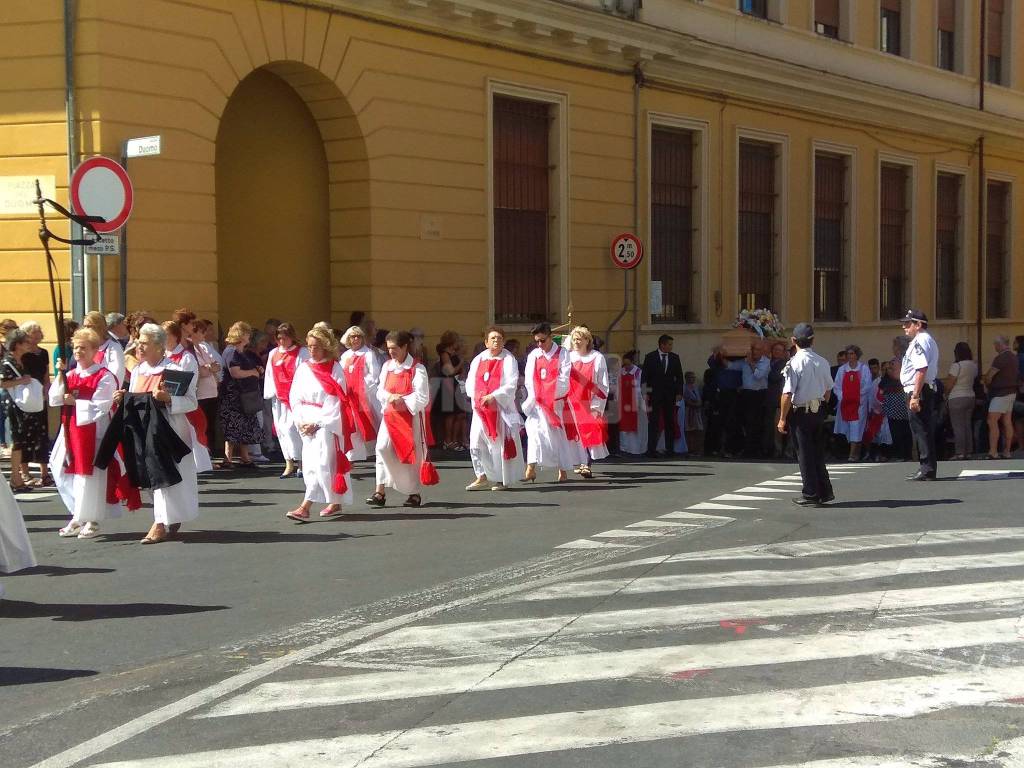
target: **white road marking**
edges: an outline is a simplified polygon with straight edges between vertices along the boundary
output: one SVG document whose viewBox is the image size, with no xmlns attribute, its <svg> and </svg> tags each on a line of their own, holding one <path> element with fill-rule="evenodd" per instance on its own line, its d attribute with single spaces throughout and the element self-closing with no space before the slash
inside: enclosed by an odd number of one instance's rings
<svg viewBox="0 0 1024 768">
<path fill-rule="evenodd" d="M 518 595 L 513 599 L 524 601 L 580 598 L 614 594 L 640 594 L 670 591 L 723 588 L 742 586 L 795 586 L 835 582 L 844 583 L 897 576 L 975 569 L 1007 568 L 1024 566 L 1024 550 L 989 554 L 929 557 L 882 561 L 796 570 L 746 570 L 740 571 L 643 577 L 634 579 L 622 578 L 562 583 Z"/>
<path fill-rule="evenodd" d="M 688 523 L 678 522 L 666 519 L 660 519 L 658 520 L 647 520 L 634 523 L 624 526 L 628 529 L 637 528 L 651 528 L 668 527 L 689 528 L 694 530 L 706 528 L 705 526 Z"/>
<path fill-rule="evenodd" d="M 800 488 L 784 487 L 770 487 L 752 486 L 739 489 L 736 493 L 762 493 L 766 492 L 771 493 L 798 493 Z"/>
<path fill-rule="evenodd" d="M 957 478 L 963 480 L 992 480 L 1024 477 L 1024 471 L 1005 469 L 995 469 L 991 470 L 962 470 Z"/>
<path fill-rule="evenodd" d="M 789 480 L 770 480 L 757 483 L 757 486 L 768 486 L 791 487 L 791 486 L 802 487 L 802 482 L 796 481 L 787 481 Z"/>
<path fill-rule="evenodd" d="M 677 673 L 765 665 L 773 665 L 894 653 L 1024 642 L 1018 628 L 1019 618 L 976 622 L 957 622 L 833 634 L 745 640 L 735 642 L 676 646 L 537 658 L 519 658 L 506 665 L 506 658 L 485 663 L 268 683 L 194 717 L 207 718 L 418 697 L 595 681 L 640 678 L 665 679 Z"/>
<path fill-rule="evenodd" d="M 698 509 L 721 510 L 756 510 L 756 507 L 740 506 L 731 505 L 712 502 L 703 502 L 691 505 L 686 509 Z"/>
<path fill-rule="evenodd" d="M 894 756 L 864 756 L 827 759 L 788 765 L 767 766 L 764 768 L 948 768 L 952 765 L 984 764 L 1001 765 L 1007 768 L 1019 768 L 1024 765 L 1024 737 L 1005 741 L 999 741 L 980 755 L 941 755 L 937 754 L 898 758 Z"/>
<path fill-rule="evenodd" d="M 348 768 L 361 764 L 375 768 L 408 768 L 677 738 L 703 734 L 876 722 L 912 717 L 957 707 L 985 706 L 1024 692 L 1024 668 L 984 670 L 975 673 L 910 677 L 744 695 L 679 700 L 623 707 L 422 726 L 407 730 L 245 747 L 106 764 L 101 768 L 265 768 L 309 768 L 326 765 Z"/>
<path fill-rule="evenodd" d="M 579 539 L 556 546 L 554 549 L 573 550 L 596 549 L 618 548 L 631 549 L 637 548 L 637 545 L 628 545 L 619 543 L 607 542 L 597 542 L 586 539 Z"/>
<path fill-rule="evenodd" d="M 654 532 L 637 530 L 633 531 L 621 529 L 614 529 L 598 533 L 592 535 L 596 538 L 624 538 L 647 537 L 654 537 L 664 535 Z"/>
<path fill-rule="evenodd" d="M 750 495 L 733 493 L 726 493 L 713 498 L 712 501 L 753 501 L 776 500 L 771 497 Z"/>
<path fill-rule="evenodd" d="M 530 637 L 544 637 L 558 633 L 562 636 L 611 633 L 635 629 L 676 628 L 711 626 L 723 620 L 781 617 L 868 611 L 874 613 L 912 608 L 969 604 L 1005 600 L 1024 600 L 1024 580 L 1014 580 L 898 590 L 880 590 L 837 595 L 732 601 L 562 615 L 543 618 L 509 619 L 407 627 L 343 651 L 345 655 L 401 648 L 433 648 L 456 649 L 468 643 L 480 643 Z"/>
<path fill-rule="evenodd" d="M 726 524 L 735 520 L 735 518 L 726 516 L 697 513 L 686 511 L 675 511 L 659 516 L 659 518 L 687 519 L 703 521 L 705 525 L 710 525 L 710 527 L 715 527 Z M 714 505 L 713 508 L 718 509 L 726 505 Z M 698 508 L 699 505 L 693 505 L 687 509 Z M 730 509 L 742 509 L 737 506 Z"/>
</svg>

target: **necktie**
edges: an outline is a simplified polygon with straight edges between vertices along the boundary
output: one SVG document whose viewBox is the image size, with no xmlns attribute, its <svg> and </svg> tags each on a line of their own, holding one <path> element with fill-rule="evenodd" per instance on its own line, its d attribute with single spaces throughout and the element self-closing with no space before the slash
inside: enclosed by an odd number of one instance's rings
<svg viewBox="0 0 1024 768">
<path fill-rule="evenodd" d="M 667 373 L 668 363 L 668 358 L 666 353 L 662 353 L 663 370 L 666 374 Z"/>
</svg>

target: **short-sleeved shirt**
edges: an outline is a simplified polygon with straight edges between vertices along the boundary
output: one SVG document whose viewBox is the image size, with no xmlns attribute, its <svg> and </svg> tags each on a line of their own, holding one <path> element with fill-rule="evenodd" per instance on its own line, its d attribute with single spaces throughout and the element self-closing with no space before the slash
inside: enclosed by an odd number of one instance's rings
<svg viewBox="0 0 1024 768">
<path fill-rule="evenodd" d="M 798 350 L 783 370 L 784 383 L 782 393 L 791 394 L 794 407 L 803 407 L 813 400 L 821 400 L 827 392 L 832 390 L 833 384 L 828 361 L 809 348 Z"/>
<path fill-rule="evenodd" d="M 921 330 L 912 338 L 902 361 L 900 380 L 905 391 L 909 392 L 913 390 L 917 370 L 926 369 L 924 385 L 933 385 L 937 377 L 939 354 L 937 344 L 928 332 Z"/>
<path fill-rule="evenodd" d="M 996 372 L 990 383 L 990 394 L 995 397 L 1004 396 L 1017 393 L 1019 380 L 1019 369 L 1018 362 L 1014 353 L 1005 349 L 993 358 L 992 367 Z"/>
<path fill-rule="evenodd" d="M 955 380 L 953 386 L 948 395 L 948 399 L 969 398 L 975 398 L 974 382 L 978 374 L 977 364 L 970 359 L 958 362 L 954 362 L 949 369 L 949 376 Z"/>
</svg>

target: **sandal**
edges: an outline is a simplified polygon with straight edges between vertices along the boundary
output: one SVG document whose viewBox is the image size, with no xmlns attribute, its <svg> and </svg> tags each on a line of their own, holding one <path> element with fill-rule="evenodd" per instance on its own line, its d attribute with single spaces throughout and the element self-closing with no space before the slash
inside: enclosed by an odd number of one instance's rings
<svg viewBox="0 0 1024 768">
<path fill-rule="evenodd" d="M 71 521 L 66 526 L 59 529 L 57 534 L 61 537 L 77 537 L 82 530 L 83 526 L 79 523 L 75 521 Z"/>
<path fill-rule="evenodd" d="M 591 479 L 593 476 L 593 474 L 590 467 L 582 466 L 579 471 L 580 476 L 587 479 Z"/>
<path fill-rule="evenodd" d="M 55 482 L 51 474 L 46 477 L 41 479 L 40 478 L 38 487 L 47 488 L 55 487 Z"/>
<path fill-rule="evenodd" d="M 286 517 L 299 522 L 303 522 L 309 520 L 309 513 L 307 509 L 297 508 L 286 513 Z"/>
<path fill-rule="evenodd" d="M 320 518 L 332 518 L 341 515 L 343 511 L 340 505 L 332 505 L 324 508 L 319 514 Z"/>
<path fill-rule="evenodd" d="M 366 499 L 366 504 L 373 507 L 384 507 L 386 500 L 385 494 L 376 491 L 372 496 Z"/>
<path fill-rule="evenodd" d="M 403 507 L 408 507 L 417 508 L 421 506 L 422 500 L 420 494 L 411 494 L 403 503 Z"/>
<path fill-rule="evenodd" d="M 235 466 L 234 462 L 224 459 L 217 464 L 214 468 L 221 470 L 234 470 Z"/>
<path fill-rule="evenodd" d="M 12 493 L 14 494 L 31 493 L 34 489 L 25 483 L 17 485 L 11 485 L 10 488 Z"/>
</svg>

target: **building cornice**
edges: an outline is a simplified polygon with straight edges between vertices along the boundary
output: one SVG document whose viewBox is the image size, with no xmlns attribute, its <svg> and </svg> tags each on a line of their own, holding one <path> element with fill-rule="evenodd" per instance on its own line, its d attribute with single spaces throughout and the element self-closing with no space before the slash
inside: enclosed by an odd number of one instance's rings
<svg viewBox="0 0 1024 768">
<path fill-rule="evenodd" d="M 820 38 L 813 33 L 755 20 L 687 0 L 647 0 L 639 23 L 601 10 L 600 0 L 366 0 L 280 0 L 289 3 L 312 6 L 510 50 L 626 74 L 640 64 L 650 86 L 684 90 L 754 103 L 783 111 L 793 109 L 889 129 L 896 122 L 907 131 L 970 144 L 980 132 L 1024 139 L 1024 94 L 1001 88 L 991 88 L 988 112 L 970 108 L 976 99 L 977 83 L 971 79 L 908 60 Z"/>
</svg>

